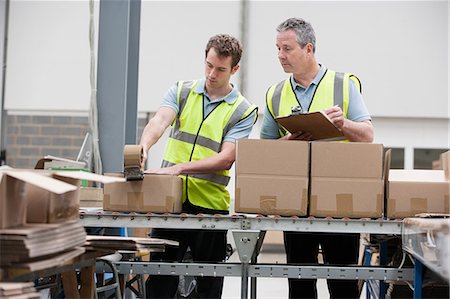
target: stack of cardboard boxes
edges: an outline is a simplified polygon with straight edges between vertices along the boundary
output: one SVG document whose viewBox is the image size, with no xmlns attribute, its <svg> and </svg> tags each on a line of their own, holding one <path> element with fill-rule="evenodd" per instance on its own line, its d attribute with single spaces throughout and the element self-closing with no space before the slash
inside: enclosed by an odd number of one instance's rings
<svg viewBox="0 0 450 299">
<path fill-rule="evenodd" d="M 449 200 L 450 186 L 448 152 L 442 155 L 441 160 L 444 170 L 389 170 L 389 153 L 384 153 L 383 145 L 370 143 L 281 141 L 271 140 L 241 140 L 237 144 L 235 211 L 243 213 L 253 213 L 266 215 L 332 217 L 347 218 L 401 218 L 413 216 L 418 213 L 449 213 Z"/>
<path fill-rule="evenodd" d="M 75 171 L 56 171 L 22 170 L 7 168 L 1 168 L 0 173 L 0 237 L 2 245 L 2 249 L 5 253 L 0 262 L 1 267 L 18 267 L 33 270 L 38 270 L 61 263 L 66 259 L 72 258 L 84 252 L 83 248 L 74 248 L 84 245 L 86 234 L 84 229 L 78 221 L 79 215 L 79 188 L 81 180 L 86 180 L 107 183 L 123 181 L 123 178 L 113 178 L 85 172 Z"/>
</svg>

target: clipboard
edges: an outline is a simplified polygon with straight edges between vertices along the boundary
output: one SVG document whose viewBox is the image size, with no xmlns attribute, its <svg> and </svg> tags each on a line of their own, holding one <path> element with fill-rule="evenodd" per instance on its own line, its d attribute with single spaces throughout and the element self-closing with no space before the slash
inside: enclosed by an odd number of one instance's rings
<svg viewBox="0 0 450 299">
<path fill-rule="evenodd" d="M 310 132 L 313 136 L 311 140 L 331 139 L 340 140 L 345 139 L 343 134 L 329 119 L 329 118 L 320 111 L 316 112 L 295 114 L 283 117 L 276 117 L 275 120 L 290 133 L 294 133 L 300 131 Z"/>
</svg>

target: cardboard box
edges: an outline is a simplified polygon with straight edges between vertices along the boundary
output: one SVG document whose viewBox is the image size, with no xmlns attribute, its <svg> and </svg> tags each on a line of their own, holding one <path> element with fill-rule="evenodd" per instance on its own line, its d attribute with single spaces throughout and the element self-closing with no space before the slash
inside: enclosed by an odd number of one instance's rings
<svg viewBox="0 0 450 299">
<path fill-rule="evenodd" d="M 182 211 L 182 179 L 176 176 L 170 175 L 159 175 L 145 174 L 143 180 L 122 182 L 110 184 L 104 186 L 104 192 L 103 209 L 113 211 L 137 212 L 174 213 L 178 213 Z"/>
<path fill-rule="evenodd" d="M 80 195 L 79 193 L 80 201 L 80 207 L 100 207 L 100 209 L 103 205 L 103 188 L 93 187 L 80 187 Z"/>
<path fill-rule="evenodd" d="M 111 177 L 80 171 L 35 171 L 42 176 L 50 177 L 58 181 L 67 183 L 75 188 L 70 191 L 61 194 L 49 192 L 48 189 L 39 187 L 34 185 L 27 185 L 25 189 L 28 202 L 27 205 L 27 223 L 55 223 L 78 219 L 79 215 L 80 201 L 80 181 L 83 180 L 99 182 L 107 184 L 114 182 L 124 182 L 125 178 Z"/>
<path fill-rule="evenodd" d="M 310 204 L 310 215 L 318 217 L 339 217 L 360 218 L 364 217 L 377 218 L 383 216 L 384 205 L 383 144 L 349 142 L 311 142 L 311 169 Z"/>
<path fill-rule="evenodd" d="M 26 192 L 27 187 L 34 186 L 43 190 L 48 194 L 61 195 L 76 190 L 76 186 L 48 177 L 32 172 L 10 169 L 0 171 L 0 229 L 3 229 L 23 225 L 26 223 L 27 211 L 27 201 L 28 197 Z M 43 206 L 38 206 L 37 209 L 42 210 Z"/>
<path fill-rule="evenodd" d="M 442 153 L 440 156 L 440 161 L 441 167 L 440 169 L 444 170 L 445 176 L 447 180 L 450 180 L 450 151 L 449 151 Z"/>
<path fill-rule="evenodd" d="M 235 211 L 242 213 L 258 213 L 256 214 L 291 216 L 296 215 L 304 217 L 307 213 L 308 179 L 309 167 L 309 143 L 300 141 L 258 140 L 246 139 L 248 140 L 239 140 L 237 144 L 236 165 Z"/>
<path fill-rule="evenodd" d="M 449 204 L 450 182 L 445 179 L 444 171 L 440 170 L 390 170 L 388 180 L 387 213 L 387 217 L 397 219 L 401 218 L 412 217 L 420 213 L 441 213 L 450 214 Z"/>
</svg>

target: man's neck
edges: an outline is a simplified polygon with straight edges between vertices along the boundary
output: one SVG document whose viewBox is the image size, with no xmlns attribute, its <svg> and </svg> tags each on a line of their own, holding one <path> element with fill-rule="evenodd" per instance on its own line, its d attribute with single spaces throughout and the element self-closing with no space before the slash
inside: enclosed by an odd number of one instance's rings
<svg viewBox="0 0 450 299">
<path fill-rule="evenodd" d="M 320 70 L 320 66 L 315 62 L 310 65 L 310 66 L 298 73 L 294 73 L 293 76 L 295 81 L 302 86 L 306 88 L 309 86 L 316 76 Z"/>
<path fill-rule="evenodd" d="M 214 89 L 209 88 L 206 86 L 205 85 L 205 89 L 208 95 L 211 100 L 214 100 L 225 97 L 227 95 L 232 91 L 232 87 L 230 83 L 222 88 Z"/>
</svg>

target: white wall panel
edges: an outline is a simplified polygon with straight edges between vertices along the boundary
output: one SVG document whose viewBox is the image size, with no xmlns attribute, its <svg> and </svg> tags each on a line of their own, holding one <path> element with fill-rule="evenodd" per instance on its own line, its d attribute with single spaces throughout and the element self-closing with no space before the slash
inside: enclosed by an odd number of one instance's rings
<svg viewBox="0 0 450 299">
<path fill-rule="evenodd" d="M 247 51 L 249 60 L 248 97 L 263 107 L 265 93 L 269 85 L 280 81 L 287 77 L 279 65 L 275 43 L 277 25 L 289 17 L 301 17 L 311 22 L 316 32 L 318 61 L 333 70 L 356 73 L 362 81 L 364 98 L 371 114 L 375 116 L 404 117 L 447 117 L 448 105 L 448 1 L 288 1 L 284 2 L 272 1 L 251 1 L 249 44 Z"/>
<path fill-rule="evenodd" d="M 178 80 L 189 80 L 201 78 L 204 74 L 205 47 L 208 40 L 212 35 L 219 33 L 228 33 L 239 38 L 239 27 L 240 5 L 239 1 L 143 1 L 142 6 L 140 50 L 139 111 L 155 111 L 159 106 L 162 98 L 168 88 Z M 236 85 L 239 81 L 239 72 L 231 78 Z"/>
<path fill-rule="evenodd" d="M 287 17 L 296 16 L 303 17 L 313 23 L 317 36 L 317 56 L 319 61 L 331 69 L 353 72 L 359 76 L 363 83 L 365 100 L 372 115 L 391 117 L 449 117 L 449 63 L 448 58 L 449 44 L 448 1 L 249 1 L 249 22 L 248 45 L 244 53 L 247 59 L 247 97 L 263 109 L 265 92 L 270 84 L 280 81 L 286 76 L 279 65 L 275 45 L 275 27 Z M 6 82 L 6 109 L 13 110 L 87 110 L 89 106 L 89 55 L 88 32 L 89 16 L 88 1 L 11 1 L 10 14 L 8 60 Z M 210 36 L 219 32 L 227 32 L 239 37 L 240 1 L 142 1 L 141 22 L 139 99 L 139 111 L 155 111 L 166 89 L 177 80 L 203 77 L 204 46 Z M 239 71 L 232 81 L 239 82 Z"/>
<path fill-rule="evenodd" d="M 6 82 L 5 108 L 9 110 L 61 110 L 65 111 L 80 110 L 88 111 L 89 107 L 90 94 L 89 77 L 89 5 L 88 1 L 10 1 L 10 13 L 9 22 Z"/>
</svg>

